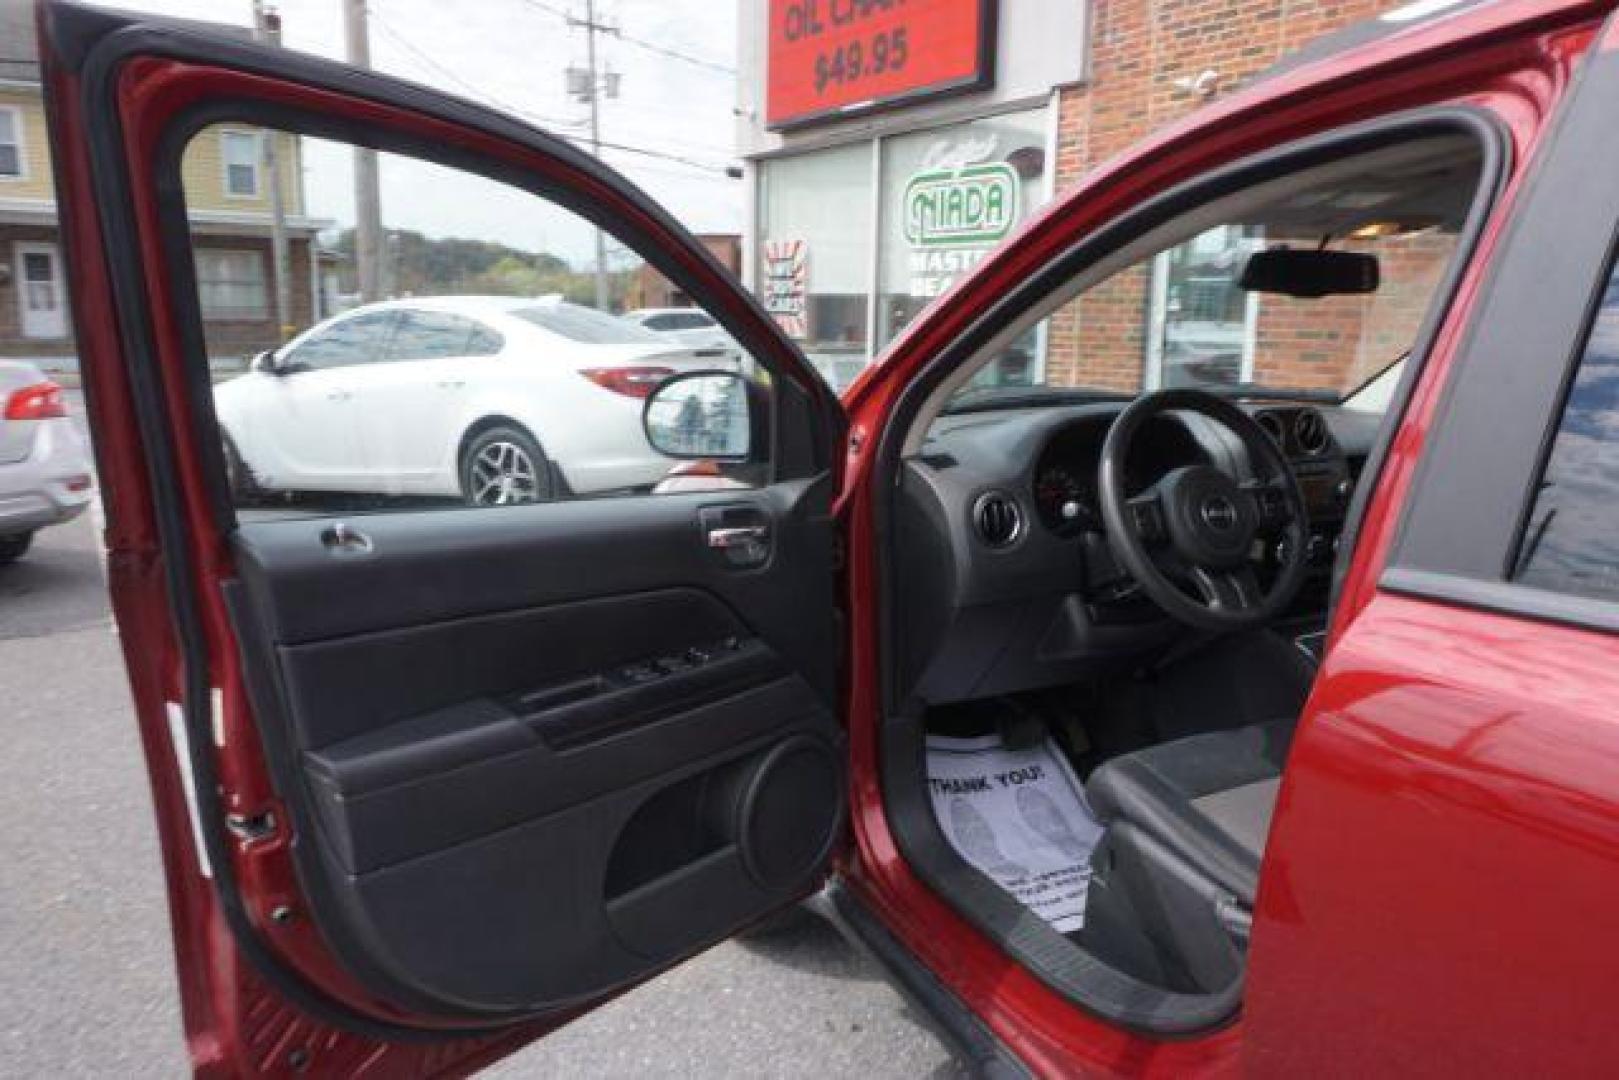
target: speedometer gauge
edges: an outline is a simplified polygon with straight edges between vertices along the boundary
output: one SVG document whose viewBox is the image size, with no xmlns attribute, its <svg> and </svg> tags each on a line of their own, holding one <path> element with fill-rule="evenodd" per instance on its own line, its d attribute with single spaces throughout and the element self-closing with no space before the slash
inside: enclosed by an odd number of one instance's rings
<svg viewBox="0 0 1619 1080">
<path fill-rule="evenodd" d="M 1087 487 L 1070 470 L 1057 466 L 1048 466 L 1037 475 L 1034 486 L 1034 498 L 1041 519 L 1048 528 L 1059 531 L 1074 531 L 1093 526 L 1094 518 Z"/>
</svg>

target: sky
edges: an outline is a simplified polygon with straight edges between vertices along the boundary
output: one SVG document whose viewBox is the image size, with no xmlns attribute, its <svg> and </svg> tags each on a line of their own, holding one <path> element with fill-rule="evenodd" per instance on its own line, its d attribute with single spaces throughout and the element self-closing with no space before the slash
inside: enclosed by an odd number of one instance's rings
<svg viewBox="0 0 1619 1080">
<path fill-rule="evenodd" d="M 602 155 L 694 231 L 740 231 L 744 183 L 723 176 L 724 167 L 734 163 L 733 129 L 736 5 L 712 0 L 596 0 L 596 19 L 622 28 L 625 38 L 598 37 L 598 61 L 621 75 L 620 97 L 602 100 L 602 139 L 699 162 L 704 167 L 606 149 Z M 567 12 L 584 13 L 583 0 L 369 0 L 371 55 L 374 69 L 507 112 L 559 134 L 586 135 L 587 106 L 568 98 L 563 71 L 585 60 L 584 33 L 567 25 Z M 591 231 L 581 223 L 492 190 L 491 182 L 399 161 L 383 161 L 382 194 L 385 226 L 505 242 L 517 247 L 551 250 L 579 263 L 591 258 Z M 347 225 L 354 219 L 350 150 L 327 144 L 306 147 L 305 190 L 311 214 Z M 345 52 L 341 0 L 284 0 L 272 5 L 281 12 L 284 46 L 340 60 Z M 251 0 L 111 0 L 118 6 L 189 18 L 251 25 Z M 673 50 L 702 62 L 677 59 L 654 49 Z"/>
</svg>

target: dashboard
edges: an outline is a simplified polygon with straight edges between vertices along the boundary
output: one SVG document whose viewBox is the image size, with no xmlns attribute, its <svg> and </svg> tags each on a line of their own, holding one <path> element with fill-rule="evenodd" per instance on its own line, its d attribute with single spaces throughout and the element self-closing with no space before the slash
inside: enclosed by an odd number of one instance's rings
<svg viewBox="0 0 1619 1080">
<path fill-rule="evenodd" d="M 1101 449 L 1112 423 L 1127 403 L 1102 400 L 1086 404 L 947 415 L 935 421 L 918 453 L 904 462 L 895 517 L 901 626 L 898 640 L 902 685 L 933 704 L 1068 683 L 1107 667 L 1129 663 L 1187 632 L 1147 599 L 1114 560 L 1103 529 L 1096 488 Z M 1308 511 L 1310 584 L 1301 592 L 1296 618 L 1319 617 L 1325 610 L 1331 566 L 1354 487 L 1380 426 L 1381 416 L 1305 402 L 1240 402 L 1282 450 L 1301 487 Z M 1253 474 L 1245 445 L 1223 426 L 1195 413 L 1168 413 L 1153 420 L 1137 437 L 1124 470 L 1127 490 L 1141 491 L 1175 467 L 1207 463 L 1240 478 Z M 1284 551 L 1255 550 L 1261 578 L 1281 562 Z"/>
</svg>

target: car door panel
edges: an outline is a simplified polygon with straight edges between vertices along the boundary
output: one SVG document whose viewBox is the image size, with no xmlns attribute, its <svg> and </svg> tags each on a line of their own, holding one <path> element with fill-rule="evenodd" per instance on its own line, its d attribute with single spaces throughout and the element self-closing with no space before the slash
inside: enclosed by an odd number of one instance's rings
<svg viewBox="0 0 1619 1080">
<path fill-rule="evenodd" d="M 568 145 L 479 109 L 365 73 L 165 22 L 46 3 L 42 37 L 79 286 L 111 301 L 79 308 L 86 377 L 118 422 L 103 429 L 113 547 L 108 561 L 163 831 L 187 1024 L 194 1057 L 238 1074 L 263 1068 L 262 1024 L 291 1023 L 325 1069 L 366 1039 L 382 1072 L 455 1071 L 491 1051 L 463 1037 L 511 1034 L 506 1049 L 817 888 L 841 837 L 845 800 L 836 698 L 832 493 L 841 414 L 800 354 L 693 239 L 631 187 Z M 286 506 L 235 515 L 226 496 L 177 174 L 184 133 L 225 115 L 244 116 L 473 170 L 589 216 L 726 319 L 771 376 L 763 488 L 481 509 L 385 509 L 338 520 Z M 763 531 L 768 558 L 739 559 L 708 534 L 735 521 Z"/>
<path fill-rule="evenodd" d="M 329 907 L 316 913 L 328 937 L 387 960 L 379 991 L 436 1002 L 442 1008 L 493 1012 L 550 1008 L 623 982 L 638 967 L 724 933 L 761 907 L 788 900 L 828 851 L 837 821 L 839 770 L 826 619 L 806 618 L 794 598 L 830 572 L 826 483 L 779 484 L 759 492 L 605 500 L 523 508 L 371 516 L 350 527 L 366 539 L 364 551 L 328 547 L 324 520 L 253 522 L 239 528 L 232 612 L 255 652 L 274 656 L 274 676 L 258 680 L 260 731 L 287 773 L 284 795 L 312 841 L 299 854 L 303 875 L 327 878 Z M 735 569 L 702 542 L 701 514 L 717 504 L 756 515 L 787 542 L 762 569 Z M 760 870 L 788 847 L 799 852 L 799 865 Z M 334 590 L 358 602 L 332 605 Z"/>
<path fill-rule="evenodd" d="M 362 480 L 362 472 L 355 467 L 359 459 L 353 408 L 355 368 L 341 368 L 293 372 L 283 375 L 248 375 L 257 391 L 241 412 L 242 452 L 250 468 L 270 486 L 281 489 L 339 489 Z"/>
<path fill-rule="evenodd" d="M 430 491 L 432 480 L 443 471 L 444 447 L 453 446 L 464 427 L 464 407 L 457 385 L 463 386 L 469 376 L 468 365 L 478 363 L 472 358 L 442 358 L 434 359 L 391 359 L 369 365 L 365 380 L 355 398 L 353 419 L 364 468 L 379 490 Z M 447 495 L 454 488 L 437 492 Z"/>
</svg>

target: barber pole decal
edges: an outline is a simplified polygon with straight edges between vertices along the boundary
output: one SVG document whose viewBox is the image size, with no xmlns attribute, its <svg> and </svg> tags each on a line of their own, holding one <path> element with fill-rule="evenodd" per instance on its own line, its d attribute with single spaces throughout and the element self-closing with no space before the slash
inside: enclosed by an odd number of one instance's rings
<svg viewBox="0 0 1619 1080">
<path fill-rule="evenodd" d="M 806 303 L 808 242 L 801 240 L 767 242 L 764 251 L 764 306 L 788 336 L 800 339 L 807 335 Z"/>
</svg>

